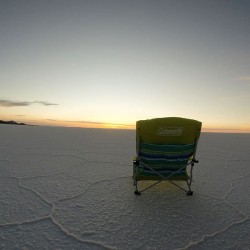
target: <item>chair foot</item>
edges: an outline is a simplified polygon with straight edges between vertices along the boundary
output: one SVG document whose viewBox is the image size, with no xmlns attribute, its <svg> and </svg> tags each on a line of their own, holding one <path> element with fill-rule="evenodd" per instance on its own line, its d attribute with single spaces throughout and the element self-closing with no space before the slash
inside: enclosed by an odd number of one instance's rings
<svg viewBox="0 0 250 250">
<path fill-rule="evenodd" d="M 188 190 L 187 195 L 192 196 L 193 195 L 193 191 L 189 191 Z"/>
<path fill-rule="evenodd" d="M 141 195 L 141 191 L 140 193 L 137 189 L 134 193 L 136 195 Z"/>
</svg>

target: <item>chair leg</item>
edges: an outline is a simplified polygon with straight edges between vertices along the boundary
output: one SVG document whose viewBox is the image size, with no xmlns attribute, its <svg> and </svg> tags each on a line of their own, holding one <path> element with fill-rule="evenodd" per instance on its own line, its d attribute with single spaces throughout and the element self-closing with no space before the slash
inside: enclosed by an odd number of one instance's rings
<svg viewBox="0 0 250 250">
<path fill-rule="evenodd" d="M 133 173 L 132 177 L 134 182 L 133 183 L 134 186 L 136 186 L 135 172 L 136 168 L 136 163 L 137 162 L 133 161 Z"/>
<path fill-rule="evenodd" d="M 187 180 L 186 182 L 189 190 L 188 190 L 186 194 L 190 196 L 194 195 L 193 194 L 193 191 L 191 189 L 191 182 L 190 182 Z"/>
<path fill-rule="evenodd" d="M 134 193 L 136 195 L 141 195 L 141 192 L 138 191 L 138 187 L 136 179 L 135 181 L 134 179 L 135 183 L 136 189 Z"/>
</svg>

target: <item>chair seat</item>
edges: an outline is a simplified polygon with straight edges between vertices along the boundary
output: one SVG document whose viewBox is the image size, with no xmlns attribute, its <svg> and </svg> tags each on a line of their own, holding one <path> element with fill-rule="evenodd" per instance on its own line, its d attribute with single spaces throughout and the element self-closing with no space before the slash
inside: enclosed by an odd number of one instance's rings
<svg viewBox="0 0 250 250">
<path fill-rule="evenodd" d="M 140 180 L 166 180 L 163 177 L 158 174 L 154 173 L 148 173 L 145 171 L 140 174 L 138 174 L 135 176 L 135 180 L 139 181 Z M 172 173 L 173 172 L 166 174 L 168 173 L 160 174 L 162 175 L 166 178 L 170 180 L 181 181 L 186 181 L 190 178 L 189 177 L 186 171 L 184 172 L 172 175 L 173 176 L 169 177 Z"/>
</svg>

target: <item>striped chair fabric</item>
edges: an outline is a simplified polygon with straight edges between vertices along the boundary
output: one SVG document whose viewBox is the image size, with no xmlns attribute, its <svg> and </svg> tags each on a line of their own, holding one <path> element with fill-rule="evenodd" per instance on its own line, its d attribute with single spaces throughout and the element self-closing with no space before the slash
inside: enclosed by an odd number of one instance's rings
<svg viewBox="0 0 250 250">
<path fill-rule="evenodd" d="M 186 172 L 186 167 L 190 158 L 193 156 L 195 148 L 195 144 L 191 144 L 165 145 L 157 144 L 139 143 L 139 160 L 140 164 L 137 170 L 137 179 L 161 179 L 163 175 L 164 177 L 176 180 L 185 180 L 189 178 Z M 151 169 L 147 168 L 148 165 Z M 158 175 L 158 172 L 161 176 Z M 154 171 L 150 170 L 153 169 Z"/>
</svg>

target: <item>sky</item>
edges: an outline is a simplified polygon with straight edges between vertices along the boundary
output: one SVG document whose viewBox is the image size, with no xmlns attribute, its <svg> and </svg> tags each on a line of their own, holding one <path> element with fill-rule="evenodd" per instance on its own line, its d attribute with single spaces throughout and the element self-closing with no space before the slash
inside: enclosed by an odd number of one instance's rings
<svg viewBox="0 0 250 250">
<path fill-rule="evenodd" d="M 199 120 L 203 123 L 203 131 L 228 132 L 250 132 L 250 1 L 246 0 L 99 0 L 0 0 L 0 119 L 40 125 L 117 128 L 134 128 L 137 120 L 161 117 L 182 117 Z"/>
</svg>

